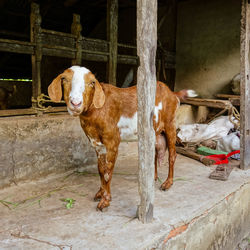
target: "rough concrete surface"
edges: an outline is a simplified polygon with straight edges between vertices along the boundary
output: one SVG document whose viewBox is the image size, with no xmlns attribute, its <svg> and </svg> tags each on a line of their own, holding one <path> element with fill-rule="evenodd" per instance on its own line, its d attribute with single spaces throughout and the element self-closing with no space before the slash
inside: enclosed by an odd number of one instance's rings
<svg viewBox="0 0 250 250">
<path fill-rule="evenodd" d="M 135 217 L 139 201 L 137 179 L 137 143 L 121 144 L 119 155 L 112 182 L 112 200 L 111 205 L 105 213 L 96 211 L 96 203 L 93 198 L 100 184 L 96 166 L 90 165 L 81 168 L 81 173 L 75 173 L 71 171 L 61 174 L 54 175 L 34 181 L 13 185 L 0 191 L 0 200 L 19 204 L 0 203 L 1 217 L 0 240 L 0 249 L 120 249 L 215 249 L 235 250 L 242 238 L 249 236 L 250 214 L 250 171 L 243 171 L 235 168 L 226 182 L 218 181 L 207 178 L 214 167 L 206 167 L 200 163 L 178 154 L 175 169 L 175 182 L 171 189 L 165 192 L 159 190 L 160 184 L 167 176 L 166 162 L 159 170 L 160 181 L 155 183 L 154 222 L 149 224 L 142 224 Z M 71 198 L 76 200 L 73 208 L 67 210 L 62 198 Z M 129 156 L 125 156 L 121 154 L 126 148 Z"/>
</svg>

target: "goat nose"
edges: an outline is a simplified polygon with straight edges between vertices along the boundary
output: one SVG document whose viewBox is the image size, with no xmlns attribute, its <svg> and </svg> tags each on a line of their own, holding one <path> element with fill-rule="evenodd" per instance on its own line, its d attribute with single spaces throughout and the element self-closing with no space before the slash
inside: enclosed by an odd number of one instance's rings
<svg viewBox="0 0 250 250">
<path fill-rule="evenodd" d="M 79 102 L 75 101 L 71 101 L 71 104 L 76 107 L 80 106 L 82 102 L 81 101 Z"/>
</svg>

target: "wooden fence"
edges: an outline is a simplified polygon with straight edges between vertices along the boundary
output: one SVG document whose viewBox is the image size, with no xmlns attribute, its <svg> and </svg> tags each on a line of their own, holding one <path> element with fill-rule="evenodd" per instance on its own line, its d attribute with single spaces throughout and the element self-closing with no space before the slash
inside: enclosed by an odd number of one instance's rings
<svg viewBox="0 0 250 250">
<path fill-rule="evenodd" d="M 107 20 L 108 26 L 108 41 L 99 39 L 94 39 L 83 37 L 81 34 L 82 27 L 80 21 L 80 15 L 73 14 L 73 21 L 71 27 L 71 33 L 67 33 L 44 29 L 41 26 L 42 21 L 39 6 L 37 3 L 31 3 L 30 24 L 30 42 L 24 41 L 5 39 L 0 39 L 0 51 L 15 53 L 26 54 L 31 55 L 32 67 L 32 96 L 35 101 L 41 93 L 41 64 L 42 56 L 51 56 L 67 58 L 71 59 L 73 64 L 81 65 L 82 60 L 101 62 L 106 62 L 108 65 L 108 81 L 115 85 L 116 83 L 116 73 L 117 63 L 124 64 L 128 64 L 133 66 L 137 66 L 136 46 L 118 43 L 117 41 L 118 11 L 118 0 L 108 0 Z M 37 110 L 25 109 L 21 109 L 17 110 L 0 110 L 0 116 L 22 115 L 29 114 L 36 114 Z M 133 55 L 123 55 L 117 53 L 120 47 L 121 48 L 131 49 Z M 64 107 L 55 107 L 49 110 L 52 112 L 67 110 Z M 34 103 L 32 108 L 36 108 L 36 104 Z"/>
</svg>

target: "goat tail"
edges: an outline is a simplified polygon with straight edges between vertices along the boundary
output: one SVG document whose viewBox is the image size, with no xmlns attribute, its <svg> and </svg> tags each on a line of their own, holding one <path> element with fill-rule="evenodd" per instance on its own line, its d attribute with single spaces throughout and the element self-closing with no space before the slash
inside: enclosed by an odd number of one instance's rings
<svg viewBox="0 0 250 250">
<path fill-rule="evenodd" d="M 193 90 L 189 90 L 185 89 L 183 90 L 182 90 L 178 92 L 174 92 L 175 95 L 181 100 L 183 100 L 189 97 L 196 97 L 197 95 L 197 93 Z"/>
</svg>

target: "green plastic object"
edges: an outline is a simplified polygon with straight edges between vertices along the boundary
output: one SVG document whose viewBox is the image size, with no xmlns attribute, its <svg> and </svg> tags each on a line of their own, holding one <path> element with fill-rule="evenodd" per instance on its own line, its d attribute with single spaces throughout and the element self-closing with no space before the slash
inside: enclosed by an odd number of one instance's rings
<svg viewBox="0 0 250 250">
<path fill-rule="evenodd" d="M 227 155 L 229 153 L 227 152 L 221 151 L 208 148 L 209 147 L 201 146 L 203 147 L 199 147 L 197 150 L 197 153 L 203 155 L 207 156 L 210 155 L 223 154 Z"/>
</svg>

